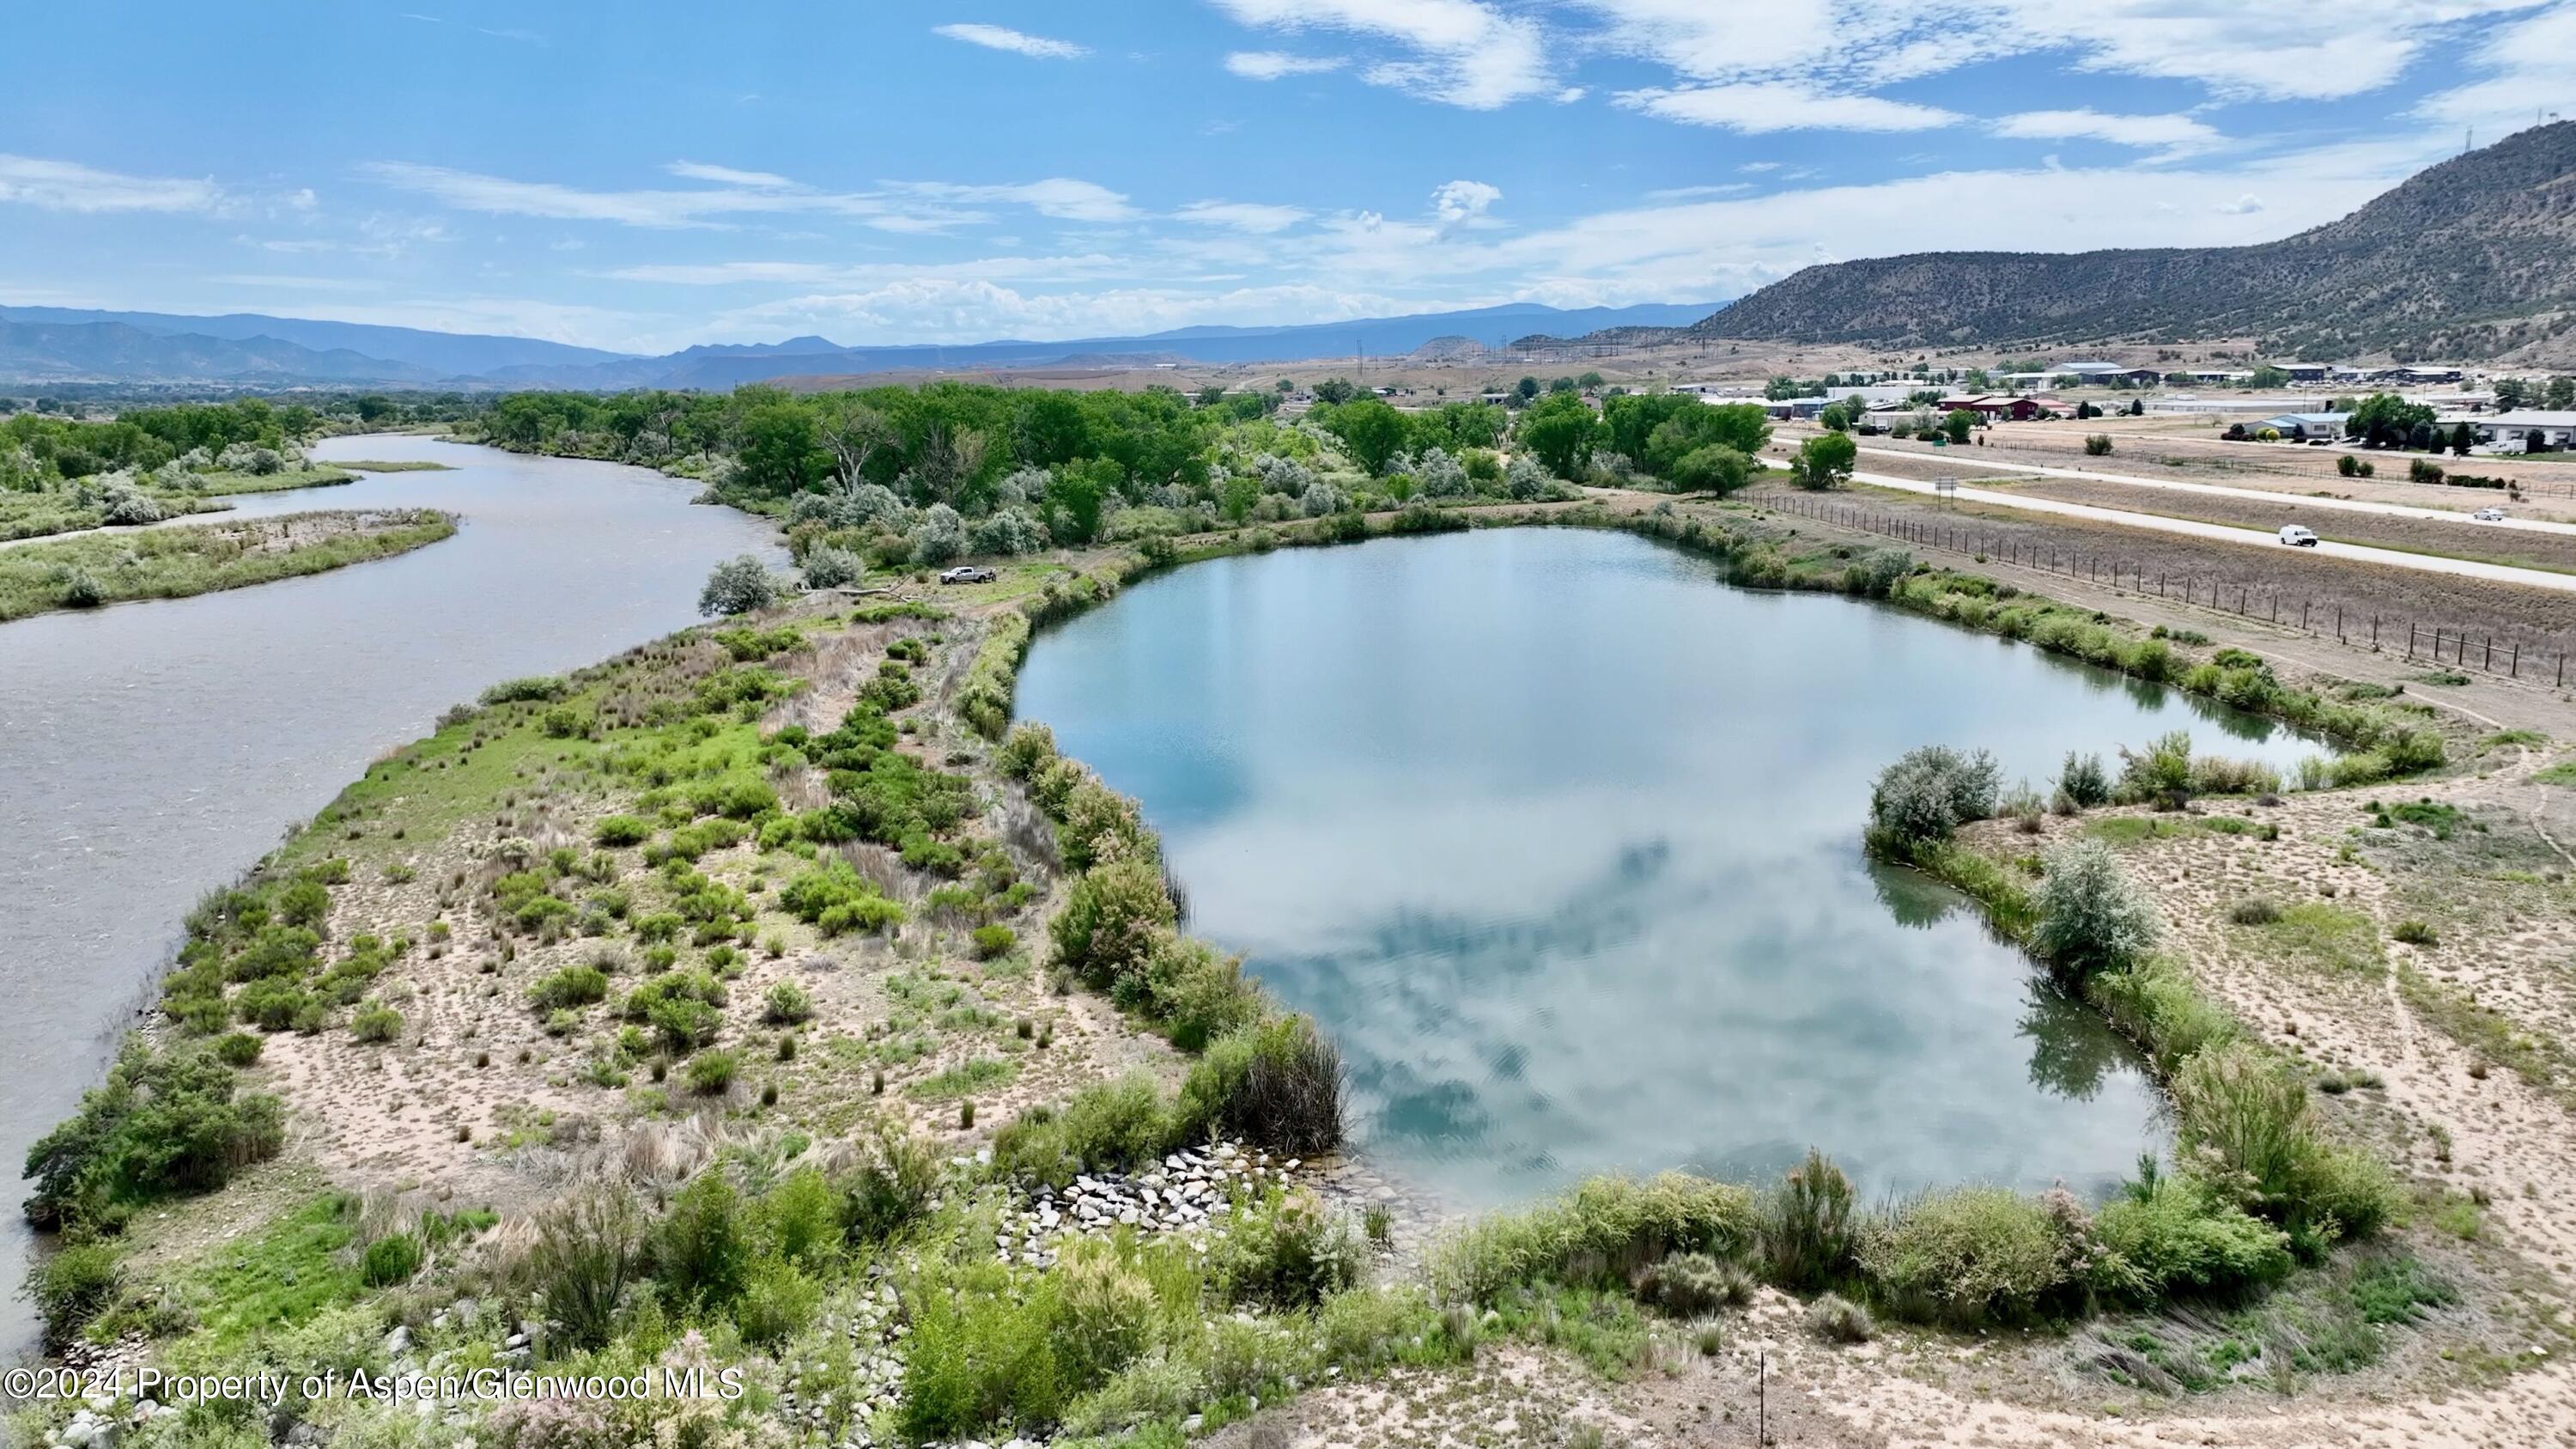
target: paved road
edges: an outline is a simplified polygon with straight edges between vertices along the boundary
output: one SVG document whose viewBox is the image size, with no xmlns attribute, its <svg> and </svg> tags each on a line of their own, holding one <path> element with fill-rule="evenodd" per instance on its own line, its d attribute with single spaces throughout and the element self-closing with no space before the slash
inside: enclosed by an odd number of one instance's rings
<svg viewBox="0 0 2576 1449">
<path fill-rule="evenodd" d="M 2249 546 L 2281 548 L 2273 534 L 2255 530 L 1961 486 L 1954 494 L 1957 499 L 2035 513 L 2051 514 Z M 2424 572 L 2515 584 L 2576 594 L 2576 575 L 2328 541 L 2316 545 L 2317 554 Z M 1937 487 L 1929 481 L 1869 472 L 1854 472 L 1854 482 L 1937 497 Z M 1786 471 L 1787 463 L 1763 458 L 1768 468 Z"/>
<path fill-rule="evenodd" d="M 2001 467 L 1984 467 L 1974 470 L 1991 474 L 2005 473 L 2097 481 L 2277 504 L 2429 520 L 2467 526 L 2576 536 L 2576 524 L 2537 519 L 2510 517 L 2494 523 L 2476 523 L 2462 511 L 2358 499 L 2347 499 L 2072 468 L 2015 462 Z M 1949 462 L 1940 455 L 1862 445 L 1860 454 L 1909 459 L 1919 462 Z M 2492 500 L 2501 507 L 2504 497 L 2499 491 Z"/>
</svg>

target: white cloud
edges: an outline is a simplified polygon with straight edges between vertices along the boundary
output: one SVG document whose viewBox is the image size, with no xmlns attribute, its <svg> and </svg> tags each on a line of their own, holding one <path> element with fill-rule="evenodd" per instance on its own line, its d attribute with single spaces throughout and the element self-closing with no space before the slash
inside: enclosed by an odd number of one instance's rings
<svg viewBox="0 0 2576 1449">
<path fill-rule="evenodd" d="M 935 182 L 889 182 L 875 192 L 827 192 L 770 174 L 677 161 L 666 168 L 688 177 L 729 182 L 701 189 L 588 190 L 549 182 L 530 182 L 408 162 L 376 162 L 361 169 L 386 184 L 430 196 L 459 209 L 495 214 L 609 222 L 658 229 L 725 227 L 727 216 L 804 213 L 853 217 L 874 229 L 901 234 L 932 232 L 991 219 L 985 214 L 946 203 L 1024 204 L 1045 216 L 1090 222 L 1127 220 L 1135 215 L 1123 195 L 1086 181 L 1060 177 L 1013 185 L 976 185 Z"/>
<path fill-rule="evenodd" d="M 666 163 L 664 170 L 673 175 L 688 179 L 752 188 L 791 188 L 797 184 L 787 178 L 771 173 L 740 170 L 723 166 L 682 160 Z"/>
<path fill-rule="evenodd" d="M 1151 286 L 1066 295 L 1021 290 L 984 281 L 921 278 L 860 291 L 797 296 L 742 309 L 720 319 L 717 330 L 735 335 L 774 337 L 784 331 L 825 331 L 888 343 L 981 340 L 1005 336 L 1052 338 L 1141 333 L 1201 323 L 1272 325 L 1382 314 L 1408 304 L 1391 295 L 1312 284 L 1288 284 L 1201 291 Z"/>
<path fill-rule="evenodd" d="M 2226 215 L 2249 215 L 2262 211 L 2264 206 L 2261 200 L 2251 193 L 2246 193 L 2231 201 L 2222 201 L 2214 204 L 2213 210 Z"/>
<path fill-rule="evenodd" d="M 1502 196 L 1500 189 L 1488 183 L 1464 179 L 1449 181 L 1436 188 L 1432 194 L 1435 212 L 1447 224 L 1470 223 L 1481 219 Z"/>
<path fill-rule="evenodd" d="M 882 182 L 891 192 L 943 200 L 1024 204 L 1050 218 L 1091 222 L 1113 222 L 1131 220 L 1138 214 L 1124 195 L 1091 182 L 1067 178 L 1050 178 L 1031 183 L 994 185 L 935 182 Z"/>
<path fill-rule="evenodd" d="M 266 290 L 345 292 L 369 292 L 382 290 L 385 284 L 374 279 L 266 274 L 218 274 L 207 278 L 209 282 Z"/>
<path fill-rule="evenodd" d="M 2080 109 L 2026 112 L 2004 117 L 1995 126 L 1996 135 L 2021 139 L 2091 139 L 2138 148 L 2163 148 L 2169 156 L 2207 149 L 2224 139 L 2214 128 L 2185 114 L 2118 115 Z"/>
<path fill-rule="evenodd" d="M 935 34 L 986 48 L 1042 59 L 1075 59 L 1089 54 L 1088 48 L 1075 43 L 1038 36 L 1005 27 L 979 23 L 954 23 L 932 27 Z"/>
<path fill-rule="evenodd" d="M 813 287 L 869 288 L 894 282 L 934 278 L 953 280 L 1078 280 L 1092 277 L 1137 275 L 1138 264 L 1104 254 L 1095 254 L 1038 257 L 998 256 L 939 263 L 874 263 L 848 264 L 747 260 L 707 263 L 630 265 L 601 274 L 613 279 L 679 285 L 730 285 L 768 283 Z"/>
<path fill-rule="evenodd" d="M 135 212 L 211 212 L 224 203 L 227 194 L 211 180 L 139 177 L 96 169 L 81 164 L 0 153 L 0 203 L 14 203 L 52 211 L 80 213 Z"/>
<path fill-rule="evenodd" d="M 1886 86 L 2012 56 L 2047 54 L 2072 68 L 2189 81 L 2222 99 L 2315 100 L 2361 95 L 2392 83 L 2412 63 L 2453 43 L 2463 22 L 2527 12 L 2536 0 L 2347 0 L 2324 22 L 2315 12 L 2290 5 L 2245 5 L 2232 0 L 1923 0 L 1892 8 L 1880 0 L 1767 0 L 1757 9 L 1698 0 L 1569 0 L 1603 26 L 1583 39 L 1595 46 L 1661 63 L 1680 83 L 1630 90 L 1621 99 L 1653 115 L 1753 132 L 1806 128 L 1888 131 L 1935 125 L 1934 109 L 1877 95 Z M 2537 77 L 2568 51 L 2564 43 L 2524 47 L 2534 58 L 2510 97 L 2550 88 Z M 2076 133 L 2127 144 L 2200 148 L 2210 137 L 2144 142 L 2094 131 Z"/>
<path fill-rule="evenodd" d="M 1213 0 L 1216 5 L 1242 23 L 1293 32 L 1315 29 L 1344 31 L 1396 43 L 1406 54 L 1366 66 L 1361 74 L 1367 81 L 1469 109 L 1492 109 L 1555 90 L 1544 32 L 1535 20 L 1504 13 L 1481 0 Z"/>
<path fill-rule="evenodd" d="M 2519 22 L 2496 27 L 2473 53 L 2479 63 L 2495 72 L 2486 79 L 2438 93 L 2417 106 L 2414 114 L 2455 126 L 2479 128 L 2491 140 L 2539 120 L 2576 112 L 2576 70 L 2567 59 L 2576 52 L 2576 5 L 2558 5 Z"/>
<path fill-rule="evenodd" d="M 1240 77 L 1261 81 L 1269 81 L 1291 76 L 1322 73 L 1340 69 L 1348 63 L 1345 58 L 1336 56 L 1310 57 L 1275 51 L 1239 51 L 1228 54 L 1223 62 L 1226 70 Z"/>
<path fill-rule="evenodd" d="M 1651 190 L 1645 193 L 1646 200 L 1663 202 L 1706 199 L 1741 194 L 1753 189 L 1751 183 L 1722 183 L 1684 186 Z"/>
<path fill-rule="evenodd" d="M 1311 213 L 1295 206 L 1215 201 L 1200 201 L 1181 208 L 1173 214 L 1179 220 L 1251 233 L 1268 234 L 1283 231 L 1307 219 Z"/>
<path fill-rule="evenodd" d="M 1618 103 L 1665 119 L 1726 128 L 1749 134 L 1808 129 L 1890 132 L 1932 129 L 1953 125 L 1965 118 L 1937 107 L 1859 94 L 1822 94 L 1783 82 L 1750 82 L 1679 89 L 1649 88 L 1619 92 Z"/>
</svg>

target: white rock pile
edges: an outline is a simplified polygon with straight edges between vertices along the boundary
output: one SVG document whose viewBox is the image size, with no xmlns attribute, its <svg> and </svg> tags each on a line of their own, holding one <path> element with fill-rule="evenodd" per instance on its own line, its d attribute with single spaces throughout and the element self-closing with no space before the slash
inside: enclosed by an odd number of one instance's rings
<svg viewBox="0 0 2576 1449">
<path fill-rule="evenodd" d="M 1236 1193 L 1254 1193 L 1287 1181 L 1305 1166 L 1299 1158 L 1276 1163 L 1267 1152 L 1248 1152 L 1237 1142 L 1221 1142 L 1207 1149 L 1172 1153 L 1157 1167 L 1131 1174 L 1082 1174 L 1063 1192 L 1043 1186 L 1017 1217 L 1017 1225 L 995 1234 L 997 1258 L 1036 1267 L 1051 1266 L 1066 1235 L 1107 1233 L 1123 1226 L 1142 1236 L 1177 1233 L 1198 1237 L 1229 1212 Z"/>
</svg>

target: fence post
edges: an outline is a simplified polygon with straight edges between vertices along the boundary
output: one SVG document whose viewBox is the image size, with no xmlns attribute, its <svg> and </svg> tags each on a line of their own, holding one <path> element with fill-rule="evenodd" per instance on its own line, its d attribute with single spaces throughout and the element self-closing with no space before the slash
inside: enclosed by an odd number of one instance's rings
<svg viewBox="0 0 2576 1449">
<path fill-rule="evenodd" d="M 2519 645 L 2518 640 L 2512 647 L 2512 656 L 2509 671 L 2511 677 L 2518 679 Z"/>
<path fill-rule="evenodd" d="M 2492 659 L 2492 638 L 2491 634 L 2483 639 L 2483 649 L 2482 668 L 2491 673 Z"/>
<path fill-rule="evenodd" d="M 2410 629 L 2407 657 L 2410 661 L 2413 656 L 2415 645 L 2416 626 L 2410 620 Z M 2376 626 L 2374 620 L 2374 631 Z"/>
</svg>

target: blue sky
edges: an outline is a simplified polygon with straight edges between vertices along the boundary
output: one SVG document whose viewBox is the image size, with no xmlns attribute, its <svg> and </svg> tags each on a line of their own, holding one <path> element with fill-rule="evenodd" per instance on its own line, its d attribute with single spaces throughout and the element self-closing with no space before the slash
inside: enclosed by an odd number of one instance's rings
<svg viewBox="0 0 2576 1449">
<path fill-rule="evenodd" d="M 1564 306 L 1729 298 L 1817 260 L 1957 247 L 2044 249 L 2261 241 L 2335 217 L 2426 163 L 2576 104 L 2576 0 L 2345 0 L 2329 8 L 2207 0 L 1129 0 L 1114 3 L 554 4 L 417 0 L 223 4 L 93 1 L 13 16 L 11 86 L 0 90 L 0 301 L 199 312 L 240 310 L 528 335 L 636 351 L 817 332 L 844 343 L 1077 337 L 1204 323 L 1299 322 L 1530 299 Z"/>
</svg>

